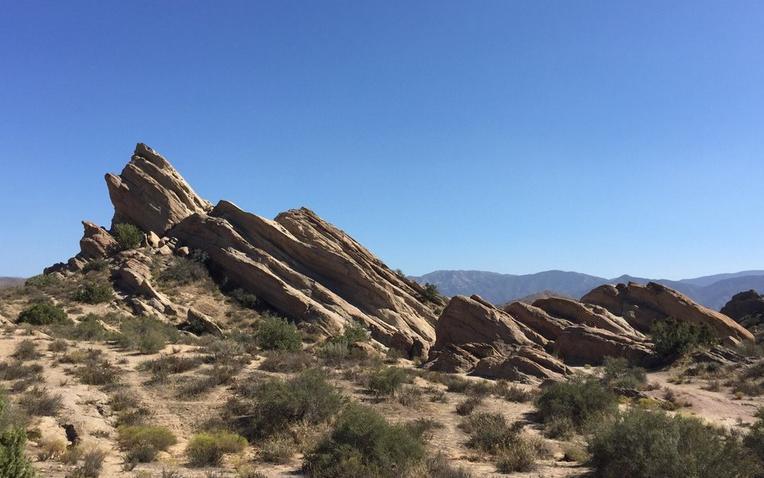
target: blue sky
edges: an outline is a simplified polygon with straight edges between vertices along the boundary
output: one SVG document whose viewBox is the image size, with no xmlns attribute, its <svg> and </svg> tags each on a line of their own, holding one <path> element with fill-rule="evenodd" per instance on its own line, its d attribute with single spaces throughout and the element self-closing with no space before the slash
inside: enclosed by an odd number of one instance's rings
<svg viewBox="0 0 764 478">
<path fill-rule="evenodd" d="M 201 195 L 214 202 L 224 198 L 263 216 L 305 205 L 348 232 L 392 266 L 413 274 L 450 268 L 526 273 L 555 268 L 609 276 L 624 274 L 673 278 L 764 267 L 764 1 L 649 1 L 478 1 L 275 1 L 271 2 L 99 1 L 86 2 L 4 2 L 0 20 L 0 275 L 30 275 L 77 252 L 82 218 L 109 225 L 112 211 L 102 174 L 121 170 L 137 141 L 146 142 L 170 159 Z"/>
</svg>

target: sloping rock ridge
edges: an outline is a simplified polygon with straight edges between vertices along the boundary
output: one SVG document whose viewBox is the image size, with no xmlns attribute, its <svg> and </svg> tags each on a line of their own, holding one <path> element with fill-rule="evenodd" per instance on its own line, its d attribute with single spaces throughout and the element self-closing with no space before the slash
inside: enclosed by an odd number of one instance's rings
<svg viewBox="0 0 764 478">
<path fill-rule="evenodd" d="M 305 208 L 287 211 L 270 220 L 242 210 L 229 201 L 221 201 L 214 207 L 196 193 L 166 159 L 144 144 L 138 144 L 132 158 L 119 176 L 107 174 L 106 181 L 115 210 L 113 224 L 125 222 L 136 225 L 147 233 L 146 242 L 156 242 L 159 236 L 169 237 L 168 252 L 195 249 L 203 251 L 209 256 L 208 264 L 215 277 L 255 294 L 269 305 L 293 320 L 308 321 L 328 334 L 338 333 L 351 321 L 360 322 L 370 330 L 373 338 L 410 356 L 424 356 L 435 339 L 435 314 L 422 298 L 424 291 L 421 286 L 396 274 L 370 252 L 346 234 Z M 153 302 L 154 309 L 165 307 L 161 297 L 155 297 L 146 278 L 132 272 L 139 268 L 134 260 L 123 267 L 122 281 Z"/>
<path fill-rule="evenodd" d="M 645 285 L 631 282 L 627 284 L 604 285 L 594 289 L 582 297 L 581 301 L 603 307 L 613 314 L 621 316 L 636 329 L 642 332 L 648 332 L 655 321 L 670 318 L 686 321 L 695 325 L 707 327 L 715 336 L 732 345 L 745 341 L 753 341 L 753 335 L 742 326 L 727 316 L 698 304 L 679 292 L 657 283 L 651 282 Z"/>
</svg>

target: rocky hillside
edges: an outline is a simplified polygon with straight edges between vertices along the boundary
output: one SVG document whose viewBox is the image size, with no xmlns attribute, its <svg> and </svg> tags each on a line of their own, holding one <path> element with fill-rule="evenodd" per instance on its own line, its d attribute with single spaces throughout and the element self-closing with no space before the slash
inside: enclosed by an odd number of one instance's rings
<svg viewBox="0 0 764 478">
<path fill-rule="evenodd" d="M 477 294 L 495 304 L 501 304 L 539 293 L 545 292 L 562 296 L 579 297 L 598 285 L 633 282 L 645 284 L 649 282 L 659 283 L 685 294 L 695 301 L 707 307 L 718 310 L 738 291 L 749 289 L 764 291 L 764 271 L 756 270 L 725 274 L 720 274 L 676 281 L 648 279 L 626 275 L 609 279 L 575 272 L 555 271 L 547 271 L 534 274 L 520 275 L 503 274 L 481 271 L 461 271 L 443 270 L 411 278 L 422 284 L 429 283 L 435 284 L 442 293 L 448 296 Z"/>
<path fill-rule="evenodd" d="M 26 279 L 15 277 L 0 277 L 0 289 L 11 287 L 16 287 L 22 285 Z"/>
</svg>

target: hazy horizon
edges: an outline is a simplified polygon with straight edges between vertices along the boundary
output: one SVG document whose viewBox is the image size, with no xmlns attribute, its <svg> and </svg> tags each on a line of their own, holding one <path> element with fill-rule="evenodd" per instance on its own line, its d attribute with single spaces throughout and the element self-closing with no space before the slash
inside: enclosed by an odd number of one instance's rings
<svg viewBox="0 0 764 478">
<path fill-rule="evenodd" d="M 0 59 L 6 67 L 0 98 L 1 276 L 30 276 L 77 253 L 83 218 L 108 227 L 113 212 L 102 174 L 122 171 L 137 141 L 146 142 L 169 159 L 200 195 L 211 201 L 226 199 L 269 219 L 284 210 L 305 205 L 348 233 L 389 265 L 414 276 L 437 270 L 478 270 L 516 274 L 565 269 L 612 279 L 623 274 L 670 280 L 764 268 L 761 186 L 764 182 L 764 4 L 757 2 L 525 2 L 238 2 L 186 2 L 180 9 L 167 2 L 11 2 L 0 19 Z"/>
</svg>

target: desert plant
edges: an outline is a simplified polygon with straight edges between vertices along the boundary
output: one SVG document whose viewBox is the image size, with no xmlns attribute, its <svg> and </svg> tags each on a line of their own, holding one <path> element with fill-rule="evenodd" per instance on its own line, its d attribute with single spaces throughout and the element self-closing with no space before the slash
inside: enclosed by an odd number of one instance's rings
<svg viewBox="0 0 764 478">
<path fill-rule="evenodd" d="M 105 259 L 94 259 L 89 262 L 83 266 L 82 272 L 87 273 L 93 271 L 103 271 L 107 269 L 109 264 Z"/>
<path fill-rule="evenodd" d="M 244 449 L 247 443 L 244 437 L 225 431 L 210 432 L 200 433 L 192 436 L 187 445 L 185 453 L 189 461 L 189 465 L 194 467 L 215 466 L 220 462 L 224 454 L 229 453 L 236 453 Z"/>
<path fill-rule="evenodd" d="M 249 439 L 266 437 L 285 430 L 291 424 L 302 420 L 313 425 L 326 421 L 338 412 L 343 402 L 343 398 L 332 385 L 327 382 L 325 374 L 321 370 L 309 369 L 288 380 L 271 379 L 251 384 L 245 382 L 237 390 L 237 398 L 227 404 L 228 414 L 235 430 Z"/>
<path fill-rule="evenodd" d="M 34 478 L 36 474 L 30 462 L 25 456 L 24 452 L 26 440 L 26 434 L 23 429 L 17 428 L 13 428 L 0 431 L 0 478 Z"/>
<path fill-rule="evenodd" d="M 517 442 L 519 434 L 522 428 L 521 424 L 509 425 L 501 414 L 482 412 L 480 413 L 474 413 L 465 419 L 460 423 L 460 427 L 468 436 L 467 446 L 484 452 L 495 454 L 502 450 L 511 446 Z"/>
<path fill-rule="evenodd" d="M 438 301 L 441 295 L 436 284 L 429 283 L 425 283 L 423 287 L 422 297 L 425 301 L 434 302 Z"/>
<path fill-rule="evenodd" d="M 519 437 L 512 446 L 502 449 L 498 456 L 496 464 L 497 470 L 501 473 L 529 472 L 536 468 L 537 452 L 530 440 Z"/>
<path fill-rule="evenodd" d="M 759 466 L 749 451 L 743 447 L 738 438 L 704 424 L 698 419 L 677 415 L 672 417 L 664 413 L 636 408 L 604 422 L 598 426 L 589 442 L 590 464 L 593 468 L 595 476 L 603 478 L 637 478 L 656 476 L 667 478 L 681 478 L 690 476 L 700 478 L 746 478 L 756 476 Z"/>
<path fill-rule="evenodd" d="M 158 352 L 169 342 L 177 342 L 179 335 L 177 329 L 170 325 L 149 317 L 140 316 L 125 318 L 120 326 L 120 332 L 115 338 L 116 343 L 120 346 L 127 349 L 137 350 L 145 354 L 150 354 Z"/>
<path fill-rule="evenodd" d="M 137 226 L 127 223 L 120 223 L 114 225 L 112 233 L 119 246 L 120 250 L 125 250 L 137 248 L 143 239 L 143 233 Z"/>
<path fill-rule="evenodd" d="M 296 327 L 285 319 L 267 314 L 263 319 L 258 326 L 255 336 L 257 343 L 262 349 L 269 350 L 273 350 L 296 351 L 301 349 L 302 340 Z"/>
<path fill-rule="evenodd" d="M 69 339 L 90 341 L 105 340 L 111 337 L 111 335 L 103 326 L 99 317 L 94 314 L 88 314 L 80 319 L 79 320 L 76 325 L 67 328 L 63 335 Z"/>
<path fill-rule="evenodd" d="M 533 397 L 532 393 L 514 384 L 509 384 L 503 380 L 496 383 L 494 389 L 494 393 L 498 396 L 508 401 L 520 403 L 532 401 Z"/>
<path fill-rule="evenodd" d="M 65 311 L 60 307 L 48 302 L 39 302 L 28 307 L 21 312 L 18 317 L 18 323 L 27 323 L 33 325 L 46 325 L 61 322 L 68 320 L 68 317 Z"/>
<path fill-rule="evenodd" d="M 80 366 L 75 369 L 74 373 L 81 383 L 88 385 L 107 385 L 119 382 L 119 369 L 111 364 L 108 360 L 102 358 L 97 354 L 90 354 L 85 357 Z"/>
<path fill-rule="evenodd" d="M 12 355 L 16 359 L 21 361 L 38 359 L 40 355 L 37 349 L 35 342 L 29 339 L 24 339 L 18 343 Z"/>
<path fill-rule="evenodd" d="M 260 370 L 275 372 L 290 373 L 299 372 L 313 366 L 313 355 L 303 351 L 290 352 L 277 350 L 268 354 L 260 366 Z"/>
<path fill-rule="evenodd" d="M 655 346 L 655 351 L 662 360 L 669 362 L 699 347 L 713 344 L 715 341 L 714 336 L 706 326 L 700 326 L 671 318 L 668 318 L 664 320 L 656 321 L 651 328 L 650 332 Z"/>
<path fill-rule="evenodd" d="M 409 377 L 405 370 L 397 367 L 386 367 L 374 371 L 369 377 L 368 386 L 369 390 L 377 396 L 394 396 L 400 390 L 403 385 L 409 381 Z"/>
<path fill-rule="evenodd" d="M 757 414 L 758 419 L 751 427 L 749 433 L 745 436 L 744 441 L 745 446 L 749 448 L 758 458 L 762 465 L 762 469 L 764 469 L 764 408 L 760 408 Z"/>
<path fill-rule="evenodd" d="M 303 469 L 308 475 L 315 478 L 330 477 L 354 477 L 359 476 L 381 478 L 405 476 L 424 460 L 424 445 L 422 439 L 416 436 L 405 426 L 388 424 L 384 418 L 372 409 L 353 403 L 343 411 L 331 433 L 311 452 L 304 458 Z"/>
<path fill-rule="evenodd" d="M 473 396 L 468 398 L 456 405 L 456 413 L 461 416 L 470 415 L 474 411 L 476 407 L 482 403 L 482 397 L 478 396 Z"/>
<path fill-rule="evenodd" d="M 19 404 L 29 415 L 38 416 L 56 416 L 62 404 L 62 396 L 58 394 L 50 394 L 47 389 L 38 387 L 33 387 L 30 391 L 25 393 L 20 399 Z"/>
<path fill-rule="evenodd" d="M 66 340 L 60 339 L 56 339 L 49 343 L 48 347 L 48 351 L 56 353 L 60 352 L 64 352 L 68 349 L 69 345 Z"/>
<path fill-rule="evenodd" d="M 234 299 L 237 303 L 243 307 L 252 309 L 256 309 L 259 305 L 259 301 L 258 297 L 254 294 L 246 291 L 240 288 L 236 288 L 228 293 L 229 296 Z"/>
<path fill-rule="evenodd" d="M 593 418 L 614 413 L 617 409 L 617 397 L 597 381 L 590 378 L 575 378 L 566 382 L 558 382 L 545 387 L 536 401 L 538 415 L 545 424 L 557 420 L 569 420 L 579 431 Z"/>
<path fill-rule="evenodd" d="M 159 376 L 182 373 L 196 368 L 200 366 L 202 362 L 201 357 L 195 356 L 163 355 L 156 359 L 145 361 L 138 365 L 138 370 L 151 372 L 155 377 Z"/>
<path fill-rule="evenodd" d="M 170 265 L 159 274 L 159 281 L 173 283 L 177 285 L 185 285 L 204 280 L 210 278 L 209 273 L 202 259 L 194 260 L 194 258 L 174 257 Z"/>
<path fill-rule="evenodd" d="M 100 476 L 103 466 L 104 460 L 107 454 L 104 450 L 97 448 L 92 448 L 81 453 L 82 464 L 77 467 L 70 478 L 97 478 Z"/>
<path fill-rule="evenodd" d="M 462 467 L 455 467 L 450 463 L 448 458 L 442 453 L 437 453 L 437 454 L 427 459 L 426 465 L 428 478 L 470 478 L 473 476 Z"/>
<path fill-rule="evenodd" d="M 645 370 L 639 367 L 631 367 L 627 359 L 623 358 L 605 357 L 603 371 L 602 380 L 605 385 L 616 388 L 623 388 L 638 389 L 644 386 L 646 382 L 646 374 Z"/>
<path fill-rule="evenodd" d="M 91 304 L 96 304 L 110 301 L 113 297 L 113 290 L 110 284 L 101 282 L 102 283 L 88 282 L 81 286 L 75 293 L 73 297 L 75 301 Z"/>
<path fill-rule="evenodd" d="M 159 451 L 163 451 L 178 442 L 172 432 L 165 427 L 146 425 L 135 425 L 133 426 L 124 426 L 118 428 L 118 442 L 120 446 L 127 454 L 128 461 L 145 462 L 149 462 L 153 461 Z"/>
<path fill-rule="evenodd" d="M 267 439 L 261 444 L 259 456 L 261 460 L 268 463 L 281 464 L 288 463 L 294 454 L 295 445 L 292 438 L 285 434 L 277 434 Z"/>
<path fill-rule="evenodd" d="M 38 442 L 39 452 L 38 450 L 37 457 L 39 461 L 46 461 L 59 456 L 65 452 L 66 448 L 66 441 L 60 438 L 51 436 L 43 436 Z"/>
<path fill-rule="evenodd" d="M 0 362 L 0 380 L 10 380 L 25 379 L 37 376 L 43 371 L 43 367 L 38 364 L 25 365 L 24 363 L 18 360 L 14 360 L 9 362 Z"/>
</svg>

